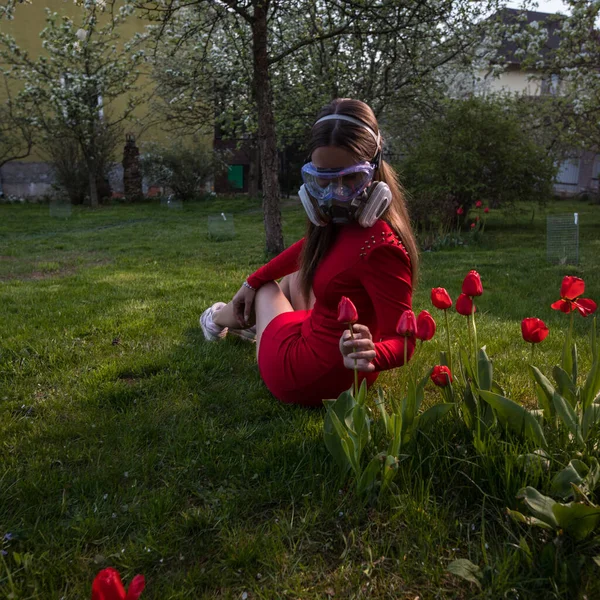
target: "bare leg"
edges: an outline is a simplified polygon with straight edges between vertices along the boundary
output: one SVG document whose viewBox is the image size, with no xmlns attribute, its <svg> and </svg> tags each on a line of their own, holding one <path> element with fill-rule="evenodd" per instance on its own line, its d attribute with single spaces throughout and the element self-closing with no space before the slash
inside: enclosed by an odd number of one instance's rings
<svg viewBox="0 0 600 600">
<path fill-rule="evenodd" d="M 295 310 L 283 293 L 279 285 L 275 282 L 270 282 L 263 285 L 257 292 L 255 300 L 256 330 L 257 336 L 256 335 L 257 356 L 258 354 L 262 334 L 271 321 L 280 314 L 287 312 L 292 312 Z"/>
<path fill-rule="evenodd" d="M 232 302 L 230 301 L 229 303 L 217 310 L 213 311 L 213 322 L 218 325 L 222 327 L 226 327 L 232 329 L 240 329 L 240 324 L 235 316 Z M 250 319 L 251 323 L 253 321 L 253 317 L 251 315 Z"/>
<path fill-rule="evenodd" d="M 314 306 L 315 298 L 311 290 L 309 303 L 307 304 L 301 291 L 299 285 L 298 271 L 284 277 L 279 284 L 279 289 L 291 306 L 293 310 L 305 310 L 310 309 Z M 232 302 L 230 302 L 213 313 L 213 322 L 222 327 L 227 327 L 231 329 L 239 329 L 240 325 L 235 317 Z M 251 315 L 250 320 L 251 324 L 255 322 L 255 315 Z"/>
<path fill-rule="evenodd" d="M 315 301 L 314 294 L 311 289 L 309 302 L 307 303 L 300 288 L 299 272 L 295 272 L 283 278 L 280 284 L 281 289 L 295 310 L 307 310 L 313 308 Z"/>
</svg>

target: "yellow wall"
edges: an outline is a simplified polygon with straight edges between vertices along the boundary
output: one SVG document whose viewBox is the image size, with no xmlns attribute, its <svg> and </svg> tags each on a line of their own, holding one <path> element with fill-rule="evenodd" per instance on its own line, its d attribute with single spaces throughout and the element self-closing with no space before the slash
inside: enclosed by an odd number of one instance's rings
<svg viewBox="0 0 600 600">
<path fill-rule="evenodd" d="M 76 22 L 82 8 L 74 6 L 73 0 L 33 0 L 33 4 L 19 4 L 16 9 L 14 21 L 0 20 L 0 31 L 12 35 L 21 48 L 28 51 L 31 57 L 35 57 L 43 51 L 39 34 L 45 26 L 46 7 L 52 11 L 69 16 Z M 147 129 L 134 124 L 125 124 L 126 130 L 133 132 L 140 143 L 147 141 L 157 141 L 166 143 L 170 141 L 168 132 L 162 131 L 159 125 L 155 125 Z M 129 40 L 137 31 L 142 33 L 147 22 L 132 15 L 119 29 L 123 40 Z M 147 76 L 142 76 L 138 82 L 138 86 L 143 86 L 145 93 L 149 95 L 152 90 L 152 84 Z M 149 118 L 149 104 L 144 104 L 137 108 L 135 115 L 141 118 Z M 116 114 L 125 107 L 126 98 L 116 100 L 112 105 Z M 34 153 L 28 160 L 33 161 L 44 160 Z M 2 87 L 0 85 L 0 101 L 4 100 Z M 116 156 L 116 160 L 120 161 L 120 157 Z"/>
</svg>

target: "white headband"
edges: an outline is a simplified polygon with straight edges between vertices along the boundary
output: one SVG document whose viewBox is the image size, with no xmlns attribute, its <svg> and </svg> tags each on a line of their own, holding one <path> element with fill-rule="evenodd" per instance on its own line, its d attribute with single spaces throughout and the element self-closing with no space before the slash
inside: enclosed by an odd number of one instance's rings
<svg viewBox="0 0 600 600">
<path fill-rule="evenodd" d="M 315 122 L 313 126 L 323 121 L 330 120 L 344 120 L 360 126 L 366 129 L 373 137 L 376 142 L 379 151 L 380 145 L 380 133 L 375 134 L 374 130 L 367 125 L 361 121 L 350 116 L 345 115 L 341 114 L 329 114 L 319 119 Z"/>
</svg>

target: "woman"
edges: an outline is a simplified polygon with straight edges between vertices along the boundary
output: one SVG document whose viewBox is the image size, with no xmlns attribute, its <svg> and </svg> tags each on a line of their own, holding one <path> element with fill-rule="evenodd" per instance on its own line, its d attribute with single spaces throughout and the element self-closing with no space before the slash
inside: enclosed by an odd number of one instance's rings
<svg viewBox="0 0 600 600">
<path fill-rule="evenodd" d="M 303 182 L 300 197 L 309 218 L 306 236 L 247 278 L 230 303 L 216 303 L 204 312 L 199 320 L 207 340 L 221 339 L 229 329 L 247 329 L 255 320 L 258 366 L 263 380 L 275 397 L 284 402 L 313 406 L 320 405 L 323 399 L 334 398 L 352 385 L 354 364 L 370 386 L 381 371 L 401 366 L 404 361 L 404 344 L 408 343 L 408 356 L 414 352 L 414 340 L 399 336 L 395 330 L 400 314 L 411 308 L 412 286 L 417 274 L 418 254 L 402 191 L 394 171 L 382 158 L 382 143 L 376 118 L 368 105 L 358 100 L 338 99 L 323 108 L 312 128 L 309 150 L 311 161 L 302 168 Z M 360 323 L 354 325 L 354 340 L 349 340 L 348 325 L 337 321 L 337 307 L 342 296 L 348 296 L 357 308 Z"/>
</svg>

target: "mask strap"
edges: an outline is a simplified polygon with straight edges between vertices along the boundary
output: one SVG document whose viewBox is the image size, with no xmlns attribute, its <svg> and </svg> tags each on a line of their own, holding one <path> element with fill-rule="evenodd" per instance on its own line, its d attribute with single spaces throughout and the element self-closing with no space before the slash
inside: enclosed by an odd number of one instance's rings
<svg viewBox="0 0 600 600">
<path fill-rule="evenodd" d="M 370 127 L 361 121 L 350 116 L 341 114 L 329 114 L 319 119 L 315 122 L 313 126 L 323 121 L 330 120 L 342 120 L 347 121 L 360 126 L 366 129 L 372 136 L 376 142 L 377 146 L 378 152 L 380 151 L 380 139 L 381 141 L 380 133 L 375 134 L 374 130 Z"/>
</svg>

